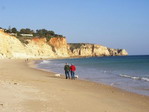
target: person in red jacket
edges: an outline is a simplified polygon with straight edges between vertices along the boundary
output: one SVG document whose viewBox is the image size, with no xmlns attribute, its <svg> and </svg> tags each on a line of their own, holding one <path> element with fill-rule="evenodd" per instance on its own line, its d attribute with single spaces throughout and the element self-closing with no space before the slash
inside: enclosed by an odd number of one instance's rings
<svg viewBox="0 0 149 112">
<path fill-rule="evenodd" d="M 75 81 L 75 76 L 76 66 L 72 64 L 71 63 L 70 69 L 71 75 L 71 79 L 74 79 Z"/>
</svg>

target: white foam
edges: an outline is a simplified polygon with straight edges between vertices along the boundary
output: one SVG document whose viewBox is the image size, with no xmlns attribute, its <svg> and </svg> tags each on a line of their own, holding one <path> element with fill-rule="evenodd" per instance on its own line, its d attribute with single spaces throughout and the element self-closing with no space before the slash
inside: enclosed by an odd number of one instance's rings
<svg viewBox="0 0 149 112">
<path fill-rule="evenodd" d="M 126 75 L 120 74 L 121 77 L 130 78 L 135 80 L 139 80 L 148 81 L 149 83 L 149 78 L 145 77 L 138 77 Z"/>
<path fill-rule="evenodd" d="M 148 81 L 149 83 L 149 78 L 147 78 L 143 77 L 142 79 L 141 77 L 141 80 Z"/>
<path fill-rule="evenodd" d="M 46 60 L 42 60 L 44 61 L 40 62 L 40 64 L 46 64 L 50 62 L 51 61 Z"/>
<path fill-rule="evenodd" d="M 131 76 L 123 74 L 120 74 L 121 77 L 130 78 L 131 78 Z"/>
<path fill-rule="evenodd" d="M 138 77 L 130 77 L 135 80 L 140 80 L 142 78 Z"/>
</svg>

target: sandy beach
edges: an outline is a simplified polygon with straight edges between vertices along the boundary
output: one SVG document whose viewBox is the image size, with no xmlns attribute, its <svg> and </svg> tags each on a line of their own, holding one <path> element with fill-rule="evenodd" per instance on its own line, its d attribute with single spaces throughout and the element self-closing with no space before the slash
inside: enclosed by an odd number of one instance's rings
<svg viewBox="0 0 149 112">
<path fill-rule="evenodd" d="M 132 93 L 125 91 L 109 86 L 92 82 L 80 80 L 66 80 L 63 76 L 59 77 L 54 76 L 54 73 L 50 73 L 45 71 L 39 70 L 29 67 L 28 63 L 23 60 L 11 60 L 0 60 L 0 112 L 149 112 L 149 96 L 145 96 Z M 28 62 L 31 64 L 33 62 Z"/>
</svg>

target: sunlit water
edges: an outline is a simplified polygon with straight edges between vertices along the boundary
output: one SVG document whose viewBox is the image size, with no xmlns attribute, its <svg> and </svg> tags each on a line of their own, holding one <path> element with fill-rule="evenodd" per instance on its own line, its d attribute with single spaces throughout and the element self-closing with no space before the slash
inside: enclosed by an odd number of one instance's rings
<svg viewBox="0 0 149 112">
<path fill-rule="evenodd" d="M 147 95 L 149 96 L 149 56 L 147 55 L 143 56 L 127 56 L 107 57 L 99 57 L 83 58 L 71 59 L 67 59 L 49 60 L 37 61 L 38 68 L 40 68 L 52 71 L 58 73 L 64 74 L 64 67 L 65 63 L 69 63 L 70 64 L 72 63 L 76 65 L 77 69 L 76 74 L 80 76 L 78 77 L 81 79 L 88 80 L 92 81 L 106 84 L 120 88 L 128 91 L 133 92 L 140 94 Z"/>
</svg>

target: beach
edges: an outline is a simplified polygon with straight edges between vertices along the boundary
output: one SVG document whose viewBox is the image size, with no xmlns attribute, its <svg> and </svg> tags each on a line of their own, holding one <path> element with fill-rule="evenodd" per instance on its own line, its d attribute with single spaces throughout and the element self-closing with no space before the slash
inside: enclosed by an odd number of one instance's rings
<svg viewBox="0 0 149 112">
<path fill-rule="evenodd" d="M 6 59 L 0 61 L 0 112 L 149 112 L 149 96 L 140 95 L 109 86 L 102 84 L 97 83 L 83 80 L 65 80 L 64 76 L 58 77 L 55 76 L 54 73 L 41 70 L 35 69 L 34 61 L 29 60 L 29 62 L 25 62 L 25 60 L 14 60 Z"/>
</svg>

